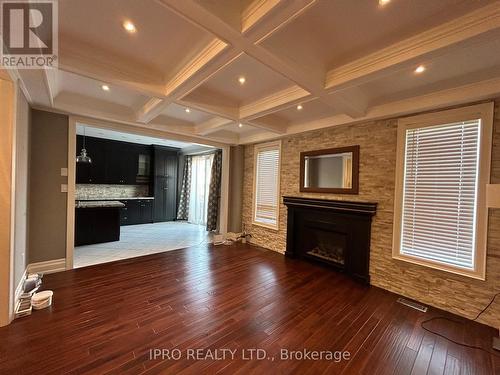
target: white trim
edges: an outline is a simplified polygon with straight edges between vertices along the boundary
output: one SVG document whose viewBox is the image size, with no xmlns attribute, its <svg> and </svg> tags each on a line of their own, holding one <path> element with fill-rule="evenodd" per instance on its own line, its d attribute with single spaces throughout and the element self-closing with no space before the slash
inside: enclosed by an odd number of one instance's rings
<svg viewBox="0 0 500 375">
<path fill-rule="evenodd" d="M 11 170 L 11 190 L 10 197 L 11 201 L 10 206 L 11 211 L 10 212 L 11 216 L 10 221 L 10 252 L 9 267 L 10 271 L 9 276 L 9 319 L 11 322 L 14 318 L 16 304 L 14 287 L 15 267 L 14 261 L 15 253 L 15 235 L 16 213 L 16 177 L 17 167 L 16 163 L 17 157 L 17 139 L 18 103 L 19 87 L 18 80 L 13 80 L 13 102 L 12 125 Z"/>
<path fill-rule="evenodd" d="M 281 198 L 280 182 L 281 178 L 281 164 L 282 148 L 282 144 L 281 140 L 276 141 L 258 144 L 254 146 L 253 165 L 253 182 L 252 217 L 252 225 L 255 225 L 263 227 L 274 230 L 279 230 L 279 225 Z M 274 149 L 277 147 L 279 151 L 278 174 L 278 180 L 276 188 L 277 194 L 277 202 L 276 221 L 276 225 L 266 224 L 255 220 L 256 192 L 256 187 L 257 181 L 256 177 L 257 169 L 257 157 L 258 151 L 265 149 Z"/>
<path fill-rule="evenodd" d="M 68 157 L 67 166 L 68 170 L 67 177 L 67 185 L 68 189 L 67 194 L 67 220 L 66 243 L 66 269 L 73 269 L 74 238 L 75 216 L 75 200 L 76 178 L 76 161 L 75 157 L 76 153 L 76 119 L 71 115 L 68 120 Z"/>
<path fill-rule="evenodd" d="M 59 259 L 51 260 L 47 261 L 32 263 L 28 264 L 27 269 L 27 273 L 41 273 L 46 274 L 64 271 L 66 270 L 66 258 L 61 258 Z"/>
<path fill-rule="evenodd" d="M 396 169 L 396 182 L 394 206 L 392 258 L 395 259 L 477 279 L 485 280 L 486 274 L 486 256 L 488 221 L 488 211 L 486 201 L 486 189 L 490 179 L 491 154 L 494 107 L 494 102 L 480 104 L 439 112 L 419 115 L 400 119 L 398 123 Z M 400 253 L 401 227 L 402 206 L 403 202 L 405 146 L 406 130 L 411 128 L 424 127 L 460 121 L 464 121 L 481 118 L 480 150 L 477 201 L 476 235 L 474 269 L 470 271 L 457 267 L 450 266 L 406 255 Z"/>
</svg>

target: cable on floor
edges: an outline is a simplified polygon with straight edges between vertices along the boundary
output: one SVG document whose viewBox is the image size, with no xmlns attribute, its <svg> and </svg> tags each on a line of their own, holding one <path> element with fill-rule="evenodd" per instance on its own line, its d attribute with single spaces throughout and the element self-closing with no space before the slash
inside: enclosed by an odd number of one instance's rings
<svg viewBox="0 0 500 375">
<path fill-rule="evenodd" d="M 487 353 L 496 357 L 500 358 L 500 355 L 488 350 L 483 348 L 479 346 L 471 345 L 451 339 L 445 335 L 438 332 L 425 327 L 425 323 L 426 324 L 432 321 L 440 320 L 444 320 L 459 324 L 465 325 L 465 321 L 460 321 L 443 316 L 438 316 L 422 321 L 420 324 L 421 328 L 430 333 L 434 334 L 447 340 L 460 346 L 466 347 L 472 349 L 476 349 L 481 350 Z M 500 291 L 493 296 L 493 297 L 485 308 L 482 309 L 472 321 L 476 321 L 493 303 L 498 295 L 500 295 Z"/>
</svg>

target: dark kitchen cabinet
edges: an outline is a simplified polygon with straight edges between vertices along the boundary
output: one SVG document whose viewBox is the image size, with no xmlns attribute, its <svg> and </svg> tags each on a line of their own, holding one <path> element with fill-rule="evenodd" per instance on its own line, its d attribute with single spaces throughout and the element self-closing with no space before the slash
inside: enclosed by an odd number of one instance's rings
<svg viewBox="0 0 500 375">
<path fill-rule="evenodd" d="M 140 207 L 140 219 L 142 223 L 149 223 L 153 222 L 153 201 L 151 200 L 141 200 Z"/>
<path fill-rule="evenodd" d="M 106 158 L 105 145 L 106 147 L 106 141 L 97 138 L 87 137 L 85 146 L 87 153 L 92 159 L 92 163 L 88 164 L 84 163 L 77 163 L 76 168 L 76 183 L 85 184 L 103 183 L 105 178 Z M 79 136 L 78 135 L 76 144 L 77 150 L 77 155 L 79 154 L 83 146 L 83 137 Z"/>
<path fill-rule="evenodd" d="M 141 184 L 152 185 L 152 146 L 135 144 L 131 143 L 90 137 L 86 137 L 86 147 L 88 154 L 92 160 L 92 164 L 77 163 L 76 170 L 76 183 L 85 184 L 111 184 L 132 185 Z M 77 154 L 79 154 L 83 144 L 83 137 L 79 135 L 77 138 Z"/>
<path fill-rule="evenodd" d="M 126 205 L 121 210 L 120 221 L 121 225 L 126 225 L 145 224 L 153 222 L 153 200 L 121 200 Z"/>
<path fill-rule="evenodd" d="M 116 207 L 97 207 L 93 208 L 76 208 L 75 217 L 75 246 L 79 246 L 106 242 L 119 241 L 120 237 L 120 208 Z"/>
<path fill-rule="evenodd" d="M 129 145 L 128 143 L 114 142 L 108 144 L 106 148 L 106 172 L 105 183 L 110 184 L 135 185 L 138 169 L 138 154 L 134 145 Z"/>
<path fill-rule="evenodd" d="M 176 218 L 177 184 L 178 154 L 177 150 L 159 146 L 154 146 L 154 205 L 154 221 L 157 222 L 170 221 Z"/>
</svg>

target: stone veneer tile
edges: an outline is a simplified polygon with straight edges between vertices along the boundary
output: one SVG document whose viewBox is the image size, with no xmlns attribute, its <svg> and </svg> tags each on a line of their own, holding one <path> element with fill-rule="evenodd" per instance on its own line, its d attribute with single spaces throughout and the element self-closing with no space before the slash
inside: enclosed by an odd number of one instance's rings
<svg viewBox="0 0 500 375">
<path fill-rule="evenodd" d="M 96 199 L 119 198 L 142 197 L 149 196 L 149 185 L 124 185 L 102 184 L 76 184 L 75 198 L 76 200 L 83 199 Z"/>
<path fill-rule="evenodd" d="M 331 199 L 378 202 L 377 213 L 373 220 L 372 229 L 370 264 L 371 284 L 420 301 L 473 319 L 481 308 L 487 304 L 495 292 L 500 292 L 500 210 L 490 210 L 488 234 L 487 269 L 487 281 L 477 280 L 392 259 L 392 240 L 397 134 L 397 118 L 352 125 L 340 126 L 284 137 L 282 141 L 281 180 L 281 196 L 287 195 Z M 299 152 L 326 148 L 350 146 L 360 144 L 360 184 L 359 195 L 312 194 L 299 192 Z M 245 149 L 245 157 L 243 203 L 243 220 L 244 228 L 252 233 L 252 243 L 284 254 L 286 246 L 286 233 L 287 211 L 284 205 L 280 204 L 279 230 L 272 230 L 252 224 L 253 178 L 253 145 L 247 145 Z M 495 102 L 495 113 L 491 176 L 491 183 L 500 183 L 500 99 Z M 500 327 L 500 297 L 479 320 L 494 327 Z"/>
</svg>

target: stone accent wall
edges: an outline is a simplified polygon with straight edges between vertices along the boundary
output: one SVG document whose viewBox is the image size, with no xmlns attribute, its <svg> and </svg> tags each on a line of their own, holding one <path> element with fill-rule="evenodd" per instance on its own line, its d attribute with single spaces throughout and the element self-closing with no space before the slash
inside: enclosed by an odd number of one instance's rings
<svg viewBox="0 0 500 375">
<path fill-rule="evenodd" d="M 500 291 L 500 209 L 490 210 L 488 234 L 487 269 L 487 280 L 481 281 L 392 259 L 392 241 L 397 135 L 397 118 L 352 125 L 341 126 L 285 137 L 282 141 L 281 170 L 281 195 L 299 196 L 315 198 L 378 202 L 377 213 L 373 220 L 372 229 L 370 264 L 371 284 L 439 308 L 473 319 L 481 309 L 485 307 L 495 293 Z M 346 146 L 360 145 L 360 184 L 359 195 L 313 194 L 299 192 L 299 154 L 303 151 Z M 246 145 L 245 150 L 245 159 L 243 205 L 243 228 L 252 233 L 252 243 L 284 254 L 286 246 L 286 233 L 287 211 L 284 205 L 280 204 L 279 230 L 272 230 L 252 224 L 253 176 L 253 145 Z M 491 183 L 500 183 L 500 99 L 496 101 L 492 160 Z M 496 301 L 479 320 L 494 327 L 500 327 L 500 296 Z"/>
<path fill-rule="evenodd" d="M 121 198 L 144 197 L 149 196 L 149 185 L 128 185 L 84 184 L 77 184 L 75 191 L 75 200 L 94 199 L 102 199 Z"/>
</svg>

